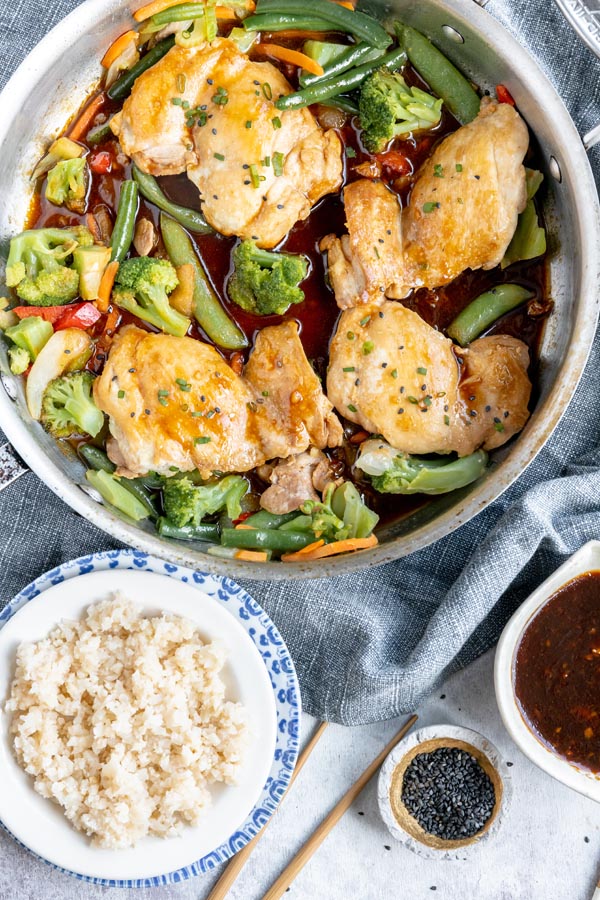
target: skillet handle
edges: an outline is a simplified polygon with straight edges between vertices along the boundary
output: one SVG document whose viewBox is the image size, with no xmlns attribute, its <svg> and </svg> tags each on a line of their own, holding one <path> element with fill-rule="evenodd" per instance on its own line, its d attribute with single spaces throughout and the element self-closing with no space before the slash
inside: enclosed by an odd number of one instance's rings
<svg viewBox="0 0 600 900">
<path fill-rule="evenodd" d="M 25 464 L 18 456 L 16 452 L 9 443 L 0 445 L 0 491 L 7 487 L 30 470 Z"/>
</svg>

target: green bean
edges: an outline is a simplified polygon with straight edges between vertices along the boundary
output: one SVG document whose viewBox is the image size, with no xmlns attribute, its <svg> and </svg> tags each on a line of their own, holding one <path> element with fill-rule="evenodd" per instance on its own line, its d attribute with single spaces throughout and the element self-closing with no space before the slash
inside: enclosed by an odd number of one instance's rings
<svg viewBox="0 0 600 900">
<path fill-rule="evenodd" d="M 374 18 L 363 13 L 348 9 L 328 0 L 259 0 L 256 10 L 258 15 L 271 13 L 278 14 L 293 14 L 314 16 L 330 23 L 332 31 L 342 29 L 351 33 L 373 46 L 384 49 L 390 45 L 392 40 L 380 23 Z"/>
<path fill-rule="evenodd" d="M 114 136 L 110 124 L 111 119 L 108 121 L 92 128 L 87 134 L 85 139 L 87 143 L 93 146 L 100 144 Z"/>
<path fill-rule="evenodd" d="M 78 450 L 78 454 L 89 467 L 97 471 L 105 471 L 111 475 L 116 470 L 116 466 L 112 463 L 105 452 L 101 449 L 91 444 L 84 444 L 79 446 Z"/>
<path fill-rule="evenodd" d="M 200 524 L 196 526 L 189 525 L 181 527 L 173 526 L 166 518 L 162 517 L 158 519 L 156 527 L 159 535 L 173 539 L 188 541 L 210 541 L 217 542 L 219 539 L 219 530 L 216 524 Z"/>
<path fill-rule="evenodd" d="M 243 20 L 243 26 L 247 31 L 256 32 L 263 32 L 294 31 L 332 32 L 332 23 L 313 16 L 271 13 L 263 15 L 251 15 Z M 334 30 L 347 33 L 348 29 L 338 27 Z"/>
<path fill-rule="evenodd" d="M 315 82 L 341 74 L 358 65 L 373 61 L 383 56 L 384 51 L 374 47 L 364 42 L 362 42 L 356 45 L 348 47 L 345 51 L 329 64 L 324 67 L 324 74 L 320 76 L 304 73 L 300 75 L 299 82 L 302 87 L 307 87 Z"/>
<path fill-rule="evenodd" d="M 299 513 L 298 510 L 285 514 L 275 514 L 263 509 L 246 519 L 243 524 L 247 525 L 253 528 L 262 529 L 276 529 L 288 522 L 298 517 Z"/>
<path fill-rule="evenodd" d="M 150 472 L 146 474 L 147 475 L 136 477 L 135 482 L 140 484 L 147 489 L 152 491 L 161 489 L 164 485 L 164 481 L 162 477 L 155 472 Z"/>
<path fill-rule="evenodd" d="M 134 84 L 138 77 L 164 57 L 169 50 L 175 45 L 175 35 L 171 35 L 160 42 L 139 60 L 131 69 L 126 72 L 111 86 L 107 92 L 108 97 L 112 100 L 120 100 L 124 99 L 129 95 Z"/>
<path fill-rule="evenodd" d="M 449 110 L 462 125 L 467 124 L 476 118 L 479 112 L 481 100 L 469 82 L 441 51 L 436 48 L 424 35 L 412 28 L 401 23 L 396 23 L 396 32 L 400 45 L 406 52 L 411 63 L 430 88 L 442 99 Z"/>
<path fill-rule="evenodd" d="M 474 300 L 456 317 L 447 330 L 447 335 L 463 346 L 470 343 L 502 316 L 534 296 L 531 291 L 517 284 L 504 284 L 484 293 Z"/>
<path fill-rule="evenodd" d="M 335 96 L 325 101 L 323 101 L 321 105 L 330 108 L 338 109 L 350 115 L 359 115 L 359 110 L 358 105 L 348 97 L 339 95 L 341 96 Z"/>
<path fill-rule="evenodd" d="M 406 60 L 406 52 L 399 48 L 373 61 L 362 65 L 342 74 L 329 79 L 323 79 L 298 92 L 279 97 L 274 106 L 281 110 L 295 109 L 303 107 L 329 99 L 335 96 L 352 90 L 359 86 L 370 73 L 382 66 L 390 68 L 399 68 Z"/>
<path fill-rule="evenodd" d="M 133 239 L 138 206 L 138 186 L 136 182 L 131 180 L 127 180 L 122 183 L 120 193 L 116 220 L 111 239 L 111 245 L 112 251 L 111 260 L 120 262 L 124 260 L 130 248 Z"/>
<path fill-rule="evenodd" d="M 204 17 L 205 13 L 205 7 L 204 3 L 183 3 L 164 10 L 154 15 L 151 20 L 152 24 L 161 27 L 171 23 L 191 20 Z"/>
<path fill-rule="evenodd" d="M 178 222 L 162 213 L 160 219 L 161 232 L 166 249 L 172 263 L 177 267 L 187 264 L 192 264 L 195 270 L 194 289 L 194 316 L 204 331 L 215 344 L 226 349 L 239 350 L 247 346 L 247 338 L 237 325 L 228 315 L 213 289 L 188 234 Z"/>
<path fill-rule="evenodd" d="M 152 176 L 143 172 L 134 164 L 132 168 L 132 174 L 143 197 L 165 212 L 190 231 L 200 234 L 212 233 L 213 229 L 206 221 L 201 212 L 173 203 L 165 196 L 156 179 Z"/>
<path fill-rule="evenodd" d="M 243 549 L 273 550 L 278 553 L 290 552 L 296 550 L 301 549 L 314 541 L 315 537 L 313 533 L 289 532 L 272 529 L 263 529 L 257 530 L 249 529 L 224 528 L 221 534 L 221 545 L 228 547 L 237 547 Z"/>
</svg>

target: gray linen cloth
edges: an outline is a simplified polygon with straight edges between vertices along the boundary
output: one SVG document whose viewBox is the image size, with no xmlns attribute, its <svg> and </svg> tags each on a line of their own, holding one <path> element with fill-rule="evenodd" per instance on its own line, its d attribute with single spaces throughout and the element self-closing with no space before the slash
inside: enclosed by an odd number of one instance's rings
<svg viewBox="0 0 600 900">
<path fill-rule="evenodd" d="M 527 594 L 584 542 L 600 535 L 600 341 L 597 337 L 583 381 L 568 412 L 547 447 L 513 487 L 469 524 L 434 546 L 398 562 L 343 578 L 289 583 L 248 582 L 244 585 L 269 612 L 285 637 L 298 669 L 305 709 L 316 716 L 350 725 L 385 719 L 416 708 L 445 676 L 473 660 L 496 642 L 504 623 Z M 73 513 L 30 473 L 0 494 L 0 606 L 37 575 L 72 557 L 116 546 L 109 537 Z M 491 0 L 486 8 L 516 34 L 542 64 L 567 104 L 582 135 L 596 124 L 600 116 L 600 63 L 574 36 L 550 0 Z M 76 6 L 78 0 L 16 0 L 0 4 L 1 87 L 38 38 Z M 600 154 L 597 148 L 591 154 L 596 176 L 600 178 Z"/>
</svg>

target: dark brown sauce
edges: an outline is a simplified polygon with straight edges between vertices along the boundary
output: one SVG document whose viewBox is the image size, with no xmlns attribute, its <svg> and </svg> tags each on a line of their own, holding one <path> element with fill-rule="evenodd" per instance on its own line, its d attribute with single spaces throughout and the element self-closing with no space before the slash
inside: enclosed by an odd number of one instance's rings
<svg viewBox="0 0 600 900">
<path fill-rule="evenodd" d="M 345 230 L 345 216 L 341 195 L 327 196 L 317 204 L 307 219 L 295 225 L 278 249 L 306 255 L 310 261 L 310 274 L 302 286 L 306 299 L 282 316 L 258 317 L 244 312 L 228 299 L 226 286 L 231 270 L 231 253 L 237 239 L 214 235 L 191 235 L 215 290 L 228 312 L 248 337 L 250 348 L 259 329 L 291 318 L 299 322 L 301 339 L 307 356 L 322 379 L 326 376 L 329 345 L 340 313 L 331 290 L 327 285 L 325 259 L 319 248 L 320 240 L 328 233 L 342 234 Z M 422 290 L 414 292 L 403 302 L 436 329 L 443 331 L 461 310 L 482 292 L 501 282 L 517 282 L 531 289 L 546 314 L 548 310 L 545 261 L 539 260 L 513 266 L 506 270 L 465 272 L 449 285 L 436 291 Z M 341 474 L 354 479 L 384 523 L 399 520 L 426 502 L 426 498 L 378 494 L 349 471 L 357 450 L 347 442 L 344 447 L 331 452 L 331 456 Z M 118 143 L 112 139 L 89 149 L 91 154 L 107 151 L 114 157 L 111 173 L 93 177 L 88 200 L 88 213 L 101 207 L 108 209 L 114 221 L 121 182 L 131 176 L 131 166 L 118 164 Z M 532 317 L 525 306 L 504 317 L 489 331 L 511 334 L 525 341 L 531 349 L 532 409 L 537 399 L 536 372 L 545 315 Z M 460 126 L 445 109 L 439 126 L 427 135 L 398 142 L 396 146 L 415 173 L 440 141 Z M 357 167 L 374 159 L 362 146 L 357 119 L 350 116 L 339 133 L 351 155 L 345 159 L 344 185 L 362 176 Z M 42 183 L 32 205 L 29 227 L 60 226 L 86 223 L 86 217 L 58 210 L 44 199 Z M 159 178 L 162 189 L 169 198 L 184 206 L 200 209 L 198 191 L 186 175 Z M 411 188 L 411 176 L 397 179 L 397 174 L 384 168 L 381 175 L 405 203 Z M 140 210 L 158 226 L 160 211 L 142 199 Z M 408 83 L 427 89 L 427 85 L 409 66 L 404 74 Z M 93 357 L 88 366 L 100 372 L 105 358 L 100 354 Z M 119 108 L 108 100 L 100 113 L 110 116 Z M 211 342 L 195 323 L 190 333 L 194 337 Z M 282 71 L 293 83 L 295 70 L 282 64 Z M 352 423 L 344 421 L 348 438 L 358 430 Z M 122 322 L 132 321 L 149 330 L 153 329 L 124 313 Z M 278 38 L 278 42 L 296 49 L 298 41 Z M 104 326 L 103 318 L 94 329 L 100 335 Z M 217 348 L 227 360 L 231 352 Z M 535 153 L 528 163 L 535 166 Z"/>
<path fill-rule="evenodd" d="M 514 678 L 515 693 L 525 720 L 542 741 L 560 756 L 578 766 L 600 773 L 600 571 L 591 571 L 571 581 L 550 598 L 526 628 L 517 651 Z"/>
</svg>

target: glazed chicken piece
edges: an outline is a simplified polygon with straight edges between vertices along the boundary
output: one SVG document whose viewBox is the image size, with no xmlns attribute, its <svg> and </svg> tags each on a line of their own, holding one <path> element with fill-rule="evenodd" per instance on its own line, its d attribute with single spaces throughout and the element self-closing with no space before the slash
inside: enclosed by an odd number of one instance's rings
<svg viewBox="0 0 600 900">
<path fill-rule="evenodd" d="M 260 502 L 261 507 L 274 514 L 283 514 L 296 510 L 307 500 L 320 500 L 317 492 L 322 493 L 328 483 L 337 482 L 329 461 L 324 453 L 312 446 L 310 450 L 285 460 L 280 460 L 278 464 L 271 468 L 268 478 L 270 485 L 261 495 Z"/>
<path fill-rule="evenodd" d="M 95 402 L 109 417 L 110 438 L 107 444 L 109 456 L 119 467 L 119 473 L 131 478 L 152 471 L 168 476 L 174 466 L 181 471 L 199 470 L 204 478 L 214 472 L 245 472 L 273 458 L 301 453 L 311 445 L 318 447 L 337 446 L 342 441 L 342 429 L 305 355 L 295 322 L 288 322 L 262 330 L 244 374 L 238 377 L 213 347 L 191 338 L 149 333 L 131 324 L 121 329 L 114 340 L 106 366 L 94 385 Z"/>
<path fill-rule="evenodd" d="M 282 74 L 270 62 L 252 62 L 227 38 L 192 48 L 173 47 L 162 60 L 138 78 L 122 112 L 111 120 L 122 147 L 142 171 L 158 176 L 186 172 L 199 191 L 205 218 L 219 233 L 255 239 L 261 246 L 269 248 L 279 243 L 296 222 L 307 217 L 312 207 L 323 195 L 340 189 L 342 174 L 341 142 L 334 131 L 323 131 L 308 109 L 279 112 L 274 104 L 278 97 L 293 90 Z M 193 109 L 193 128 L 185 123 Z"/>
<path fill-rule="evenodd" d="M 529 417 L 528 407 L 531 385 L 527 373 L 529 354 L 527 346 L 518 339 L 504 335 L 481 338 L 463 350 L 423 321 L 417 314 L 396 303 L 387 301 L 379 305 L 362 306 L 343 312 L 331 346 L 327 388 L 329 398 L 340 413 L 372 434 L 382 435 L 394 448 L 411 454 L 456 453 L 465 457 L 481 447 L 489 450 L 501 445 L 523 428 Z"/>
<path fill-rule="evenodd" d="M 500 263 L 515 232 L 519 213 L 525 208 L 527 198 L 525 169 L 522 163 L 529 144 L 527 126 L 512 106 L 487 101 L 476 119 L 443 140 L 418 173 L 407 208 L 401 213 L 396 195 L 380 182 L 357 181 L 345 188 L 344 197 L 348 235 L 341 238 L 327 236 L 321 246 L 329 251 L 329 274 L 339 307 L 344 308 L 383 297 L 403 298 L 414 288 L 435 288 L 447 284 L 467 269 L 492 269 Z"/>
</svg>

